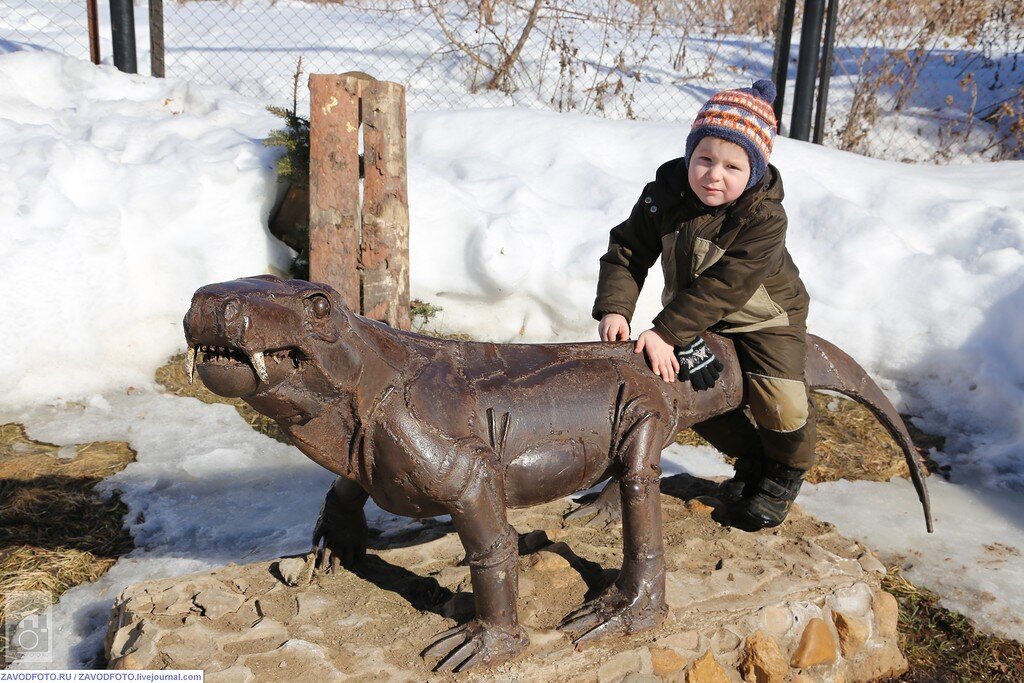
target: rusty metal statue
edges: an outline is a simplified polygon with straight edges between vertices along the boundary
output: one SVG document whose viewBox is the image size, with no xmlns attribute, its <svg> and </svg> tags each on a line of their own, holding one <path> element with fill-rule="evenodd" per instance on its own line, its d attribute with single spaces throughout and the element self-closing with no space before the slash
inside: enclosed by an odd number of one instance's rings
<svg viewBox="0 0 1024 683">
<path fill-rule="evenodd" d="M 307 457 L 341 476 L 329 492 L 316 534 L 325 538 L 328 570 L 357 557 L 366 547 L 366 522 L 362 510 L 368 495 L 383 509 L 398 515 L 421 517 L 449 514 L 466 550 L 477 612 L 474 619 L 440 635 L 423 655 L 441 655 L 437 670 L 457 670 L 509 660 L 528 646 L 528 636 L 517 620 L 517 535 L 506 519 L 506 509 L 553 501 L 615 476 L 622 501 L 623 565 L 615 583 L 563 619 L 560 627 L 578 643 L 601 637 L 626 634 L 659 626 L 667 610 L 659 486 L 660 454 L 679 430 L 740 406 L 743 396 L 739 366 L 730 341 L 710 334 L 705 338 L 726 368 L 712 391 L 694 392 L 687 382 L 666 383 L 652 373 L 630 343 L 506 344 L 448 341 L 396 330 L 348 311 L 335 291 L 321 284 L 262 276 L 206 286 L 197 291 L 183 323 L 188 344 L 187 373 L 197 370 L 204 383 L 217 394 L 240 398 L 278 423 Z M 855 361 L 826 341 L 810 336 L 807 375 L 810 385 L 847 394 L 868 406 L 902 446 L 930 528 L 928 496 L 909 436 L 898 413 Z"/>
</svg>

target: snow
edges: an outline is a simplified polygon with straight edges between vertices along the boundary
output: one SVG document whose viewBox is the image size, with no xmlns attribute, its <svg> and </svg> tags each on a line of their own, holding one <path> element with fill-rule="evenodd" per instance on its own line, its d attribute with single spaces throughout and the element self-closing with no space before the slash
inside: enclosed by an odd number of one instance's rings
<svg viewBox="0 0 1024 683">
<path fill-rule="evenodd" d="M 101 492 L 120 491 L 137 548 L 98 581 L 67 592 L 56 608 L 60 650 L 56 665 L 85 665 L 96 653 L 111 600 L 124 585 L 145 579 L 304 551 L 329 475 L 293 450 L 252 431 L 232 409 L 159 394 L 152 386 L 152 371 L 183 346 L 180 323 L 193 289 L 204 283 L 283 268 L 289 253 L 266 233 L 265 221 L 276 194 L 271 151 L 259 139 L 279 123 L 256 102 L 217 87 L 125 75 L 42 51 L 0 54 L 0 222 L 5 228 L 0 254 L 0 344 L 0 421 L 23 421 L 31 437 L 62 445 L 102 439 L 127 440 L 139 459 L 100 485 Z M 952 466 L 953 482 L 930 480 L 937 532 L 927 536 L 910 483 L 844 482 L 805 487 L 800 504 L 890 558 L 905 557 L 909 579 L 940 592 L 946 605 L 968 613 L 984 629 L 1024 640 L 1019 587 L 1024 571 L 1024 410 L 1024 162 L 948 167 L 905 166 L 779 138 L 773 160 L 785 178 L 790 248 L 812 295 L 810 330 L 839 344 L 863 364 L 918 426 L 948 438 L 936 460 Z M 428 325 L 498 341 L 569 341 L 595 338 L 596 324 L 588 317 L 608 228 L 623 219 L 659 163 L 679 153 L 689 124 L 632 122 L 518 109 L 481 109 L 446 112 L 412 112 L 408 123 L 412 295 L 445 309 Z M 724 475 L 729 471 L 714 450 L 673 447 L 665 452 L 666 472 Z M 653 269 L 633 323 L 635 335 L 658 312 L 659 273 Z M 410 522 L 371 508 L 371 525 L 391 529 Z"/>
<path fill-rule="evenodd" d="M 134 76 L 45 53 L 19 52 L 0 57 L 0 221 L 6 233 L 0 256 L 4 287 L 0 307 L 6 356 L 0 367 L 0 389 L 10 403 L 33 402 L 151 382 L 153 369 L 180 345 L 180 319 L 194 289 L 206 282 L 230 278 L 240 272 L 266 272 L 268 265 L 288 267 L 288 250 L 269 235 L 264 221 L 277 192 L 271 167 L 279 152 L 258 144 L 277 120 L 255 103 L 226 90 Z"/>
</svg>

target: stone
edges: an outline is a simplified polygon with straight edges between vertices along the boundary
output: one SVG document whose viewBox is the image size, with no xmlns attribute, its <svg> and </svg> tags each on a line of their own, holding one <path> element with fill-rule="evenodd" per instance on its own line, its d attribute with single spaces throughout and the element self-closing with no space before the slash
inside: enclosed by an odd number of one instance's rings
<svg viewBox="0 0 1024 683">
<path fill-rule="evenodd" d="M 208 683 L 254 683 L 256 679 L 251 670 L 246 667 L 236 665 L 219 672 L 207 672 L 204 680 Z"/>
<path fill-rule="evenodd" d="M 705 654 L 705 655 L 696 661 L 687 672 L 686 679 L 686 683 L 730 683 L 730 679 L 728 675 L 721 665 L 716 660 L 710 649 Z"/>
<path fill-rule="evenodd" d="M 217 641 L 218 632 L 200 623 L 196 623 L 177 630 L 161 640 L 160 645 L 160 651 L 174 661 L 182 664 L 184 668 L 202 668 L 207 667 L 218 646 Z"/>
<path fill-rule="evenodd" d="M 865 617 L 871 608 L 874 592 L 870 586 L 863 582 L 859 582 L 849 587 L 836 591 L 831 600 L 831 611 L 836 612 L 841 612 L 848 616 L 855 617 Z"/>
<path fill-rule="evenodd" d="M 687 659 L 671 648 L 650 647 L 653 673 L 657 676 L 665 676 L 682 670 L 687 665 Z"/>
<path fill-rule="evenodd" d="M 599 683 L 617 683 L 631 673 L 640 672 L 643 662 L 639 651 L 634 650 L 620 653 L 604 664 L 598 670 L 597 679 Z"/>
<path fill-rule="evenodd" d="M 137 660 L 131 653 L 111 662 L 110 668 L 114 670 L 131 670 L 144 669 L 145 667 L 139 664 Z"/>
<path fill-rule="evenodd" d="M 895 644 L 890 644 L 879 648 L 870 648 L 870 657 L 857 657 L 849 662 L 848 679 L 854 681 L 864 681 L 887 680 L 895 678 L 906 672 L 910 666 L 903 654 Z"/>
<path fill-rule="evenodd" d="M 858 651 L 867 642 L 869 635 L 869 626 L 864 620 L 847 615 L 841 612 L 833 612 L 833 619 L 839 639 L 841 649 L 843 656 L 848 658 Z"/>
<path fill-rule="evenodd" d="M 698 632 L 692 630 L 673 634 L 659 638 L 655 642 L 656 645 L 673 649 L 680 652 L 695 652 L 699 649 L 700 641 L 700 636 Z"/>
<path fill-rule="evenodd" d="M 791 683 L 820 683 L 815 679 L 808 675 L 800 673 L 796 673 L 791 679 Z"/>
<path fill-rule="evenodd" d="M 819 664 L 830 664 L 835 662 L 837 658 L 835 639 L 827 623 L 822 618 L 814 618 L 806 625 L 799 644 L 790 661 L 791 666 L 795 668 L 805 668 Z"/>
<path fill-rule="evenodd" d="M 315 557 L 311 563 L 307 558 L 299 557 L 281 559 L 277 565 L 278 572 L 286 585 L 293 587 L 302 584 L 307 584 L 312 575 L 312 571 L 307 571 L 310 564 L 315 563 Z"/>
<path fill-rule="evenodd" d="M 336 680 L 341 678 L 341 672 L 333 665 L 323 649 L 319 646 L 299 639 L 291 639 L 273 651 L 243 656 L 239 658 L 239 663 L 253 671 L 260 680 L 277 680 L 286 681 L 309 680 Z M 284 670 L 277 674 L 270 673 L 274 668 Z"/>
<path fill-rule="evenodd" d="M 722 628 L 712 635 L 710 642 L 712 649 L 718 652 L 728 652 L 738 649 L 743 641 L 743 637 L 735 632 L 732 628 Z"/>
<path fill-rule="evenodd" d="M 875 594 L 872 606 L 880 636 L 884 638 L 894 638 L 897 632 L 899 607 L 896 598 L 889 593 L 884 591 L 880 591 Z"/>
<path fill-rule="evenodd" d="M 635 672 L 626 675 L 625 677 L 621 679 L 621 683 L 661 683 L 661 679 L 653 674 Z"/>
<path fill-rule="evenodd" d="M 773 638 L 759 630 L 746 639 L 740 665 L 740 670 L 744 680 L 753 683 L 783 683 L 789 673 L 790 669 L 780 648 Z"/>
<path fill-rule="evenodd" d="M 193 597 L 192 602 L 201 610 L 203 615 L 211 619 L 218 619 L 227 614 L 237 611 L 245 601 L 244 596 L 229 590 L 225 587 L 206 588 Z"/>
<path fill-rule="evenodd" d="M 773 636 L 782 636 L 787 633 L 794 623 L 793 613 L 786 606 L 782 605 L 774 605 L 762 609 L 762 623 L 766 631 Z"/>
<path fill-rule="evenodd" d="M 885 567 L 872 552 L 866 551 L 857 558 L 862 568 L 865 572 L 874 573 L 880 575 L 884 575 L 888 572 Z"/>
<path fill-rule="evenodd" d="M 696 498 L 686 501 L 685 508 L 692 513 L 709 516 L 714 512 L 716 506 L 717 500 L 706 496 L 701 496 Z"/>
<path fill-rule="evenodd" d="M 566 571 L 571 569 L 569 562 L 559 554 L 548 549 L 537 551 L 532 555 L 531 564 L 532 568 L 541 572 L 548 572 L 553 573 Z M 565 544 L 556 544 L 560 546 Z"/>
</svg>

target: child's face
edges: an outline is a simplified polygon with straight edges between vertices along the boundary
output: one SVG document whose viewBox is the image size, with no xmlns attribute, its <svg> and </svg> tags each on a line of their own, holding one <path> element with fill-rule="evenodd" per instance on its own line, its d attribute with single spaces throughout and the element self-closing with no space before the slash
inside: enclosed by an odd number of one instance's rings
<svg viewBox="0 0 1024 683">
<path fill-rule="evenodd" d="M 688 166 L 688 181 L 691 188 L 701 201 L 708 206 L 720 206 L 736 200 L 744 191 L 750 176 L 749 158 L 743 148 L 737 144 L 709 135 L 700 140 L 693 153 Z"/>
</svg>

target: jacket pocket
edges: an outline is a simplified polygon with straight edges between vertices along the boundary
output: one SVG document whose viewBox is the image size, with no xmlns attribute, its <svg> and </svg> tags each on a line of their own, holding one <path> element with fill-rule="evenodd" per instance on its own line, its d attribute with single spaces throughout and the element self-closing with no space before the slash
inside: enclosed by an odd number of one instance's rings
<svg viewBox="0 0 1024 683">
<path fill-rule="evenodd" d="M 694 241 L 691 268 L 691 272 L 694 279 L 699 276 L 721 258 L 725 251 L 709 240 L 699 237 L 695 237 Z"/>
<path fill-rule="evenodd" d="M 769 295 L 765 286 L 761 284 L 750 298 L 739 310 L 724 317 L 722 321 L 728 324 L 727 332 L 747 332 L 768 327 L 780 326 L 788 324 L 788 315 Z"/>
</svg>

